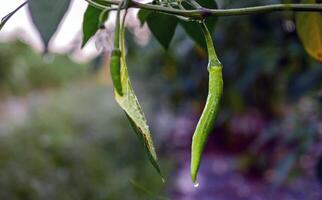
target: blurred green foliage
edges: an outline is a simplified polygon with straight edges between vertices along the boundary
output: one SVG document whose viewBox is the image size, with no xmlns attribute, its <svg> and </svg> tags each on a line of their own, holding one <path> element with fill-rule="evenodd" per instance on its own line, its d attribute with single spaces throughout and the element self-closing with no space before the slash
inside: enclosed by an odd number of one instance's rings
<svg viewBox="0 0 322 200">
<path fill-rule="evenodd" d="M 86 84 L 76 84 L 61 91 L 53 92 L 40 101 L 35 97 L 31 99 L 31 108 L 28 113 L 28 119 L 21 125 L 9 132 L 0 134 L 0 199 L 59 199 L 63 200 L 80 199 L 151 199 L 151 195 L 136 187 L 132 182 L 139 184 L 158 194 L 163 184 L 148 162 L 145 154 L 132 130 L 112 99 L 112 91 L 101 87 Z"/>
<path fill-rule="evenodd" d="M 164 186 L 160 178 L 149 163 L 145 152 L 122 111 L 118 107 L 113 98 L 113 90 L 105 85 L 96 84 L 95 75 L 91 75 L 84 65 L 74 63 L 66 56 L 54 55 L 52 62 L 46 64 L 39 55 L 22 42 L 12 42 L 0 45 L 1 93 L 7 97 L 18 94 L 24 104 L 23 116 L 15 116 L 23 118 L 22 123 L 0 121 L 0 199 L 8 199 L 12 200 L 25 199 L 39 200 L 48 199 L 58 199 L 62 200 L 83 199 L 107 200 L 120 199 L 130 200 L 141 199 L 157 199 Z M 162 161 L 163 173 L 167 174 L 167 162 Z M 0 106 L 11 99 L 3 98 L 0 102 Z M 1 112 L 0 117 L 6 119 L 6 112 Z M 46 92 L 42 92 L 44 88 Z"/>
<path fill-rule="evenodd" d="M 27 45 L 20 41 L 12 41 L 14 42 L 0 44 L 0 93 L 5 94 L 5 93 L 17 95 L 24 95 L 32 90 L 43 89 L 50 87 L 55 87 L 64 85 L 67 82 L 71 80 L 80 79 L 84 78 L 86 74 L 86 65 L 77 64 L 71 61 L 67 55 L 50 54 L 43 57 L 37 52 Z"/>
</svg>

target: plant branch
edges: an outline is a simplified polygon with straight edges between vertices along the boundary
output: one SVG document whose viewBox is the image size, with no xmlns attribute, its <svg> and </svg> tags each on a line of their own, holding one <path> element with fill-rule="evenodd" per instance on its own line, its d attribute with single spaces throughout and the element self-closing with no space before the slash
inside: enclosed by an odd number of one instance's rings
<svg viewBox="0 0 322 200">
<path fill-rule="evenodd" d="M 192 10 L 184 10 L 173 8 L 160 6 L 160 5 L 145 4 L 134 1 L 131 1 L 129 7 L 143 9 L 158 12 L 186 17 L 193 19 L 203 19 L 210 16 L 227 16 L 246 15 L 275 12 L 287 11 L 292 12 L 322 12 L 322 3 L 310 4 L 276 4 L 260 6 L 242 8 L 226 9 L 210 9 L 202 7 L 198 9 Z M 100 0 L 101 3 L 93 2 L 93 0 L 84 0 L 92 5 L 98 8 L 102 9 L 112 5 L 118 5 L 120 1 L 118 0 Z"/>
<path fill-rule="evenodd" d="M 98 9 L 104 10 L 108 7 L 106 6 L 91 0 L 85 0 L 87 3 L 94 7 Z"/>
</svg>

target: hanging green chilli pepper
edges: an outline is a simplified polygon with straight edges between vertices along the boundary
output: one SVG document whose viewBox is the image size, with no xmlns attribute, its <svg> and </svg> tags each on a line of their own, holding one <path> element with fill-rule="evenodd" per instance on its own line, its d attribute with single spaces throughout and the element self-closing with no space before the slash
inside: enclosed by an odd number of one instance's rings
<svg viewBox="0 0 322 200">
<path fill-rule="evenodd" d="M 116 19 L 116 24 L 114 42 L 114 49 L 112 50 L 110 62 L 110 68 L 111 76 L 113 83 L 115 89 L 120 96 L 123 96 L 123 94 L 121 82 L 121 59 L 120 40 L 120 36 L 119 38 L 120 32 L 120 14 L 122 6 L 122 2 L 121 2 L 118 9 Z"/>
<path fill-rule="evenodd" d="M 114 86 L 115 89 L 120 96 L 123 96 L 122 86 L 120 82 L 121 82 L 121 77 L 120 73 L 121 65 L 121 53 L 120 49 L 113 49 L 111 56 L 110 63 L 110 70 L 112 79 Z"/>
<path fill-rule="evenodd" d="M 201 25 L 206 41 L 209 57 L 208 69 L 209 75 L 209 84 L 208 95 L 205 107 L 202 114 L 195 131 L 193 137 L 192 141 L 191 164 L 191 174 L 192 180 L 195 184 L 195 186 L 198 186 L 197 179 L 197 175 L 199 168 L 200 164 L 201 156 L 209 134 L 214 124 L 218 111 L 218 109 L 223 90 L 222 67 L 220 62 L 217 57 L 213 43 L 211 35 L 208 30 L 205 24 L 203 22 Z"/>
</svg>

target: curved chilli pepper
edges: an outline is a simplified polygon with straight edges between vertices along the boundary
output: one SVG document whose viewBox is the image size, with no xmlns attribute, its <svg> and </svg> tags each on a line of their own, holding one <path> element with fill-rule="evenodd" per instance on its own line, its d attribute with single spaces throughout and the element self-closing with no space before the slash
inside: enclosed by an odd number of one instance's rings
<svg viewBox="0 0 322 200">
<path fill-rule="evenodd" d="M 115 89 L 120 96 L 123 96 L 123 94 L 121 80 L 121 50 L 119 49 L 114 49 L 112 52 L 110 62 L 110 70 L 113 83 Z"/>
<path fill-rule="evenodd" d="M 198 186 L 197 179 L 198 170 L 199 170 L 202 153 L 207 140 L 209 134 L 213 127 L 218 111 L 219 106 L 223 91 L 222 66 L 220 62 L 217 57 L 214 47 L 211 35 L 208 30 L 205 24 L 202 22 L 202 28 L 206 41 L 209 57 L 208 69 L 209 75 L 209 84 L 208 95 L 205 107 L 195 130 L 192 141 L 191 164 L 191 177 L 196 186 Z"/>
</svg>

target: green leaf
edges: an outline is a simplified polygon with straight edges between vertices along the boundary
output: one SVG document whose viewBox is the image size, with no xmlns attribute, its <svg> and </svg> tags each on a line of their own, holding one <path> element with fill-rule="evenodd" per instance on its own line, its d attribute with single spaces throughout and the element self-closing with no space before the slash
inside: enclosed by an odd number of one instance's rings
<svg viewBox="0 0 322 200">
<path fill-rule="evenodd" d="M 0 31 L 4 26 L 14 14 L 18 11 L 29 2 L 27 1 L 21 4 L 21 5 L 11 12 L 2 18 L 0 22 Z"/>
<path fill-rule="evenodd" d="M 32 20 L 34 24 L 39 32 L 45 48 L 45 51 L 47 51 L 49 42 L 55 32 L 56 32 L 61 21 L 69 7 L 70 3 L 70 0 L 29 0 L 29 8 L 31 15 Z"/>
<path fill-rule="evenodd" d="M 296 14 L 296 22 L 297 32 L 300 38 L 305 49 L 310 56 L 316 59 L 321 62 L 322 62 L 322 18 L 320 13 L 316 12 L 302 12 Z M 306 3 L 316 3 L 316 1 L 314 0 L 304 0 L 301 2 Z"/>
<path fill-rule="evenodd" d="M 143 145 L 145 150 L 147 153 L 149 159 L 154 168 L 156 169 L 158 173 L 162 178 L 163 180 L 163 176 L 161 172 L 160 166 L 159 166 L 157 157 L 153 143 L 151 135 L 149 132 L 149 130 L 147 130 L 148 132 L 145 131 L 140 128 L 138 123 L 136 123 L 126 112 L 126 115 L 129 121 L 131 126 L 136 134 Z M 145 122 L 146 124 L 146 121 Z M 146 134 L 147 133 L 149 134 Z"/>
<path fill-rule="evenodd" d="M 207 48 L 203 35 L 202 31 L 198 22 L 190 22 L 182 21 L 181 19 L 180 24 L 191 39 L 196 42 L 196 44 L 206 50 Z M 211 34 L 213 34 L 214 29 L 217 19 L 216 17 L 207 17 L 205 21 L 207 27 Z M 217 7 L 217 5 L 215 1 L 213 0 L 197 0 L 198 3 L 202 6 L 208 8 L 216 9 Z M 192 9 L 192 7 L 188 6 L 184 6 L 188 9 Z"/>
<path fill-rule="evenodd" d="M 114 93 L 116 101 L 119 105 L 124 111 L 130 122 L 130 123 L 141 142 L 142 142 L 147 153 L 150 161 L 161 177 L 162 177 L 161 171 L 158 162 L 157 154 L 156 154 L 151 135 L 147 121 L 136 96 L 131 83 L 130 80 L 126 64 L 125 54 L 124 39 L 124 28 L 122 28 L 121 33 L 121 50 L 122 54 L 121 63 L 121 83 L 123 91 L 123 96 L 119 95 L 116 89 Z"/>
<path fill-rule="evenodd" d="M 207 8 L 214 9 L 218 8 L 217 4 L 215 0 L 197 0 L 198 3 L 203 7 Z"/>
<path fill-rule="evenodd" d="M 146 21 L 148 17 L 151 13 L 152 12 L 147 10 L 141 9 L 140 9 L 137 15 L 139 20 L 141 24 L 142 27 Z"/>
<path fill-rule="evenodd" d="M 83 32 L 83 36 L 82 47 L 84 47 L 91 37 L 97 32 L 101 25 L 100 23 L 100 16 L 103 11 L 94 7 L 90 5 L 88 5 L 83 18 L 83 27 L 82 25 Z M 103 21 L 106 21 L 108 17 L 108 13 L 107 11 L 105 15 L 104 13 Z"/>
<path fill-rule="evenodd" d="M 166 49 L 168 49 L 175 32 L 176 28 L 178 22 L 176 18 L 171 16 L 154 12 L 151 12 L 148 16 L 146 20 L 149 28 L 152 33 L 159 43 Z"/>
</svg>

